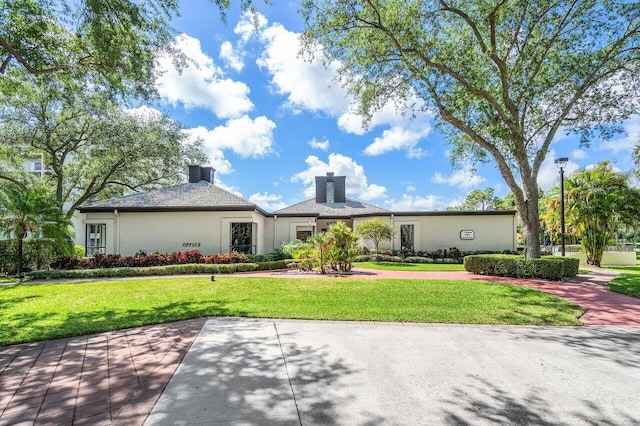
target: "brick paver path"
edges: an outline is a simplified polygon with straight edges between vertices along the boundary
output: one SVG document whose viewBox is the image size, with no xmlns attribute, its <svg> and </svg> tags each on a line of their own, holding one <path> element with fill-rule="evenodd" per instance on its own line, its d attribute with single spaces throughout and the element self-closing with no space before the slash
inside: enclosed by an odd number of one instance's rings
<svg viewBox="0 0 640 426">
<path fill-rule="evenodd" d="M 137 425 L 142 424 L 197 335 L 206 319 L 191 320 L 37 343 L 0 347 L 0 425 L 47 425 L 116 424 Z"/>
</svg>

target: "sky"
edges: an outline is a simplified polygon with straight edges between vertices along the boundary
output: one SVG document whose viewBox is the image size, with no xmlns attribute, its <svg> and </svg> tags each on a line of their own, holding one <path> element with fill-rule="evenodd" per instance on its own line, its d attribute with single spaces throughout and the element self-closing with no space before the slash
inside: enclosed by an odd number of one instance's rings
<svg viewBox="0 0 640 426">
<path fill-rule="evenodd" d="M 476 189 L 494 188 L 496 196 L 507 196 L 509 190 L 493 163 L 480 165 L 475 172 L 470 164 L 451 165 L 448 156 L 450 147 L 435 128 L 434 114 L 417 110 L 414 114 L 399 114 L 394 105 L 387 105 L 374 115 L 368 127 L 363 127 L 361 118 L 352 112 L 354 104 L 336 79 L 336 67 L 300 57 L 298 36 L 304 27 L 297 2 L 275 2 L 271 7 L 257 1 L 258 29 L 250 16 L 241 14 L 237 2 L 233 2 L 225 23 L 221 23 L 219 11 L 207 0 L 181 0 L 181 16 L 173 20 L 172 25 L 176 32 L 175 44 L 189 59 L 186 67 L 179 73 L 168 56 L 158 58 L 158 68 L 164 72 L 155 83 L 161 99 L 147 107 L 154 108 L 181 122 L 190 136 L 202 138 L 210 165 L 216 169 L 215 183 L 255 203 L 269 212 L 314 197 L 314 178 L 330 172 L 346 176 L 347 197 L 396 211 L 419 211 L 442 210 L 462 203 L 467 194 Z M 559 172 L 552 160 L 558 157 L 568 157 L 567 174 L 609 159 L 617 169 L 625 171 L 632 168 L 631 150 L 640 139 L 640 116 L 635 115 L 622 124 L 627 132 L 609 141 L 592 141 L 590 147 L 580 147 L 577 138 L 560 133 L 553 143 L 539 174 L 539 185 L 546 190 L 559 183 Z"/>
</svg>

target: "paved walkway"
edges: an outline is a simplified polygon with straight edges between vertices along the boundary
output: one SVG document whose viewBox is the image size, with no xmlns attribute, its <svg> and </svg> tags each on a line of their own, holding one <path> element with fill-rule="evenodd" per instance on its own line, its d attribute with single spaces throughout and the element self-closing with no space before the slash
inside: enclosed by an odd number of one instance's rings
<svg viewBox="0 0 640 426">
<path fill-rule="evenodd" d="M 0 425 L 93 424 L 142 424 L 205 323 L 206 319 L 191 320 L 86 336 L 5 347 L 0 347 Z M 586 324 L 640 325 L 640 300 L 605 291 L 602 287 L 612 277 L 595 273 L 563 283 L 515 280 L 504 278 L 476 276 L 463 272 L 447 272 L 441 273 L 419 272 L 366 271 L 357 277 L 476 279 L 530 286 L 560 296 L 587 308 L 587 313 L 580 319 Z M 640 345 L 637 334 L 640 329 L 632 327 L 630 332 L 637 343 L 624 349 L 637 358 Z M 575 346 L 591 347 L 593 340 L 574 339 L 567 336 L 565 340 Z M 584 333 L 575 328 L 560 328 L 563 334 Z M 609 339 L 624 342 L 627 337 L 622 337 L 609 335 Z M 306 424 L 323 423 L 312 417 Z M 246 354 L 238 353 L 234 360 L 241 360 Z M 520 328 L 515 328 L 511 335 L 519 335 Z M 605 356 L 607 350 L 598 351 L 599 356 Z M 344 423 L 327 418 L 328 423 Z M 633 365 L 637 368 L 640 360 L 636 360 Z M 462 326 L 472 329 L 478 326 Z M 269 405 L 268 400 L 259 403 Z M 328 371 L 321 374 L 332 374 Z"/>
</svg>

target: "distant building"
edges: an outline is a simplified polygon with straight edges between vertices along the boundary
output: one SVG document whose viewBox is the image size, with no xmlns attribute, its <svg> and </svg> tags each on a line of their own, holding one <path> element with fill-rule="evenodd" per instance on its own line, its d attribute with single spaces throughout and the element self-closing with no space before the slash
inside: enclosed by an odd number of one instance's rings
<svg viewBox="0 0 640 426">
<path fill-rule="evenodd" d="M 189 183 L 83 205 L 78 209 L 85 214 L 83 230 L 76 229 L 77 240 L 84 238 L 87 254 L 102 253 L 118 253 L 129 256 L 140 250 L 169 252 L 197 249 L 206 254 L 227 253 L 233 250 L 253 254 L 269 253 L 287 242 L 306 239 L 318 232 L 326 231 L 333 222 L 341 221 L 353 228 L 370 218 L 378 218 L 393 226 L 397 231 L 393 241 L 381 243 L 380 249 L 426 251 L 456 247 L 461 250 L 516 250 L 516 211 L 431 211 L 394 212 L 346 197 L 346 177 L 332 174 L 316 177 L 316 197 L 271 213 L 249 201 L 214 185 L 214 169 L 209 167 L 189 166 Z M 374 247 L 371 241 L 363 241 L 370 248 Z"/>
</svg>

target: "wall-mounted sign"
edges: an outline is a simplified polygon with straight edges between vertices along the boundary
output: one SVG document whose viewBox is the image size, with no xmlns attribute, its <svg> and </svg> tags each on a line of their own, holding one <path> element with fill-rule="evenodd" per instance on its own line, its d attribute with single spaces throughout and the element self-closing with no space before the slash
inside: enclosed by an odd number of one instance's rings
<svg viewBox="0 0 640 426">
<path fill-rule="evenodd" d="M 183 245 L 182 246 L 186 248 L 189 247 L 200 247 L 201 245 L 201 243 L 199 242 L 185 242 L 181 244 Z"/>
<path fill-rule="evenodd" d="M 475 236 L 474 230 L 461 230 L 460 233 L 460 239 L 463 240 L 472 240 L 476 237 Z"/>
</svg>

